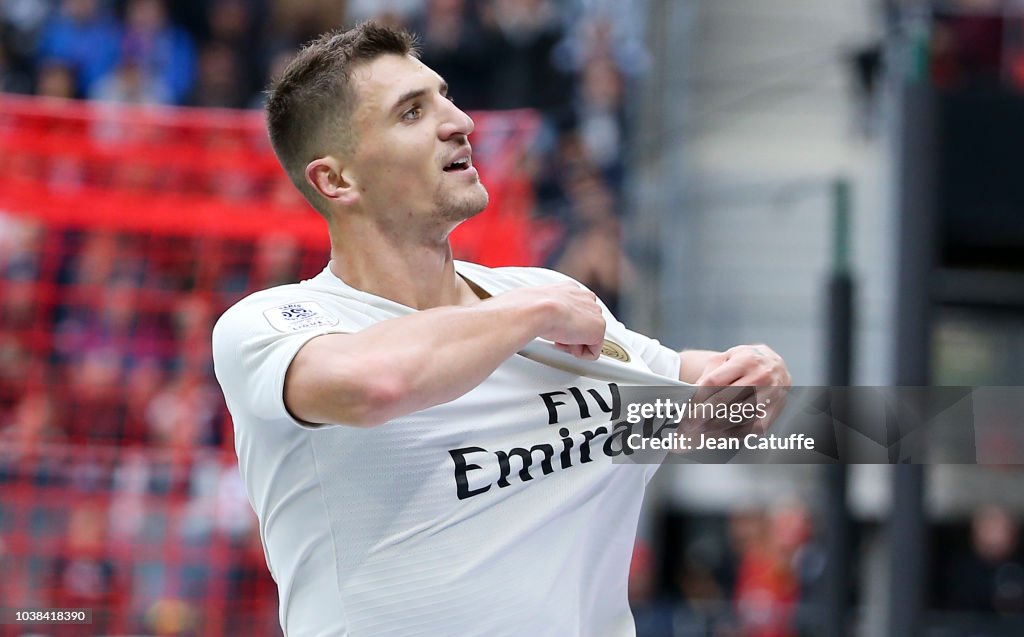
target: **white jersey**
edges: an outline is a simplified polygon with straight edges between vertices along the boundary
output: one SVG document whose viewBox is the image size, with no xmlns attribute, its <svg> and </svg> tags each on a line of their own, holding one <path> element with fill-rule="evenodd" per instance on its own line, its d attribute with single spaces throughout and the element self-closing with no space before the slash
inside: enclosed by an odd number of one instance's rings
<svg viewBox="0 0 1024 637">
<path fill-rule="evenodd" d="M 479 386 L 457 399 L 371 428 L 340 426 L 307 427 L 290 416 L 282 400 L 285 372 L 299 349 L 312 338 L 325 333 L 354 332 L 415 310 L 348 286 L 326 269 L 313 279 L 256 293 L 239 302 L 220 318 L 213 333 L 215 370 L 234 421 L 236 451 L 248 495 L 258 517 L 268 566 L 279 587 L 281 623 L 288 637 L 393 635 L 398 636 L 622 636 L 636 633 L 627 600 L 627 577 L 644 488 L 656 466 L 612 463 L 623 446 L 625 422 L 612 422 L 620 384 L 671 384 L 678 381 L 678 354 L 628 329 L 609 315 L 604 354 L 598 361 L 584 363 L 539 340 L 503 363 Z M 536 268 L 489 268 L 456 261 L 458 273 L 492 295 L 517 287 L 549 284 L 567 280 L 562 274 Z"/>
</svg>

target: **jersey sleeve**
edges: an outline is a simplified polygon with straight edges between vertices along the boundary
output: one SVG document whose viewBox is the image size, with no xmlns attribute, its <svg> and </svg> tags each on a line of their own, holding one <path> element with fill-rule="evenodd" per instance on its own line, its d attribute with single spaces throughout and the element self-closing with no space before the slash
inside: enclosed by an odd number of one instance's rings
<svg viewBox="0 0 1024 637">
<path fill-rule="evenodd" d="M 618 321 L 609 311 L 607 315 L 620 324 L 630 340 L 627 344 L 632 350 L 637 352 L 646 365 L 656 374 L 675 380 L 679 380 L 681 361 L 678 352 L 664 345 L 659 341 L 628 329 Z"/>
<path fill-rule="evenodd" d="M 653 373 L 678 381 L 681 363 L 678 352 L 666 347 L 657 340 L 629 329 L 615 317 L 603 302 L 598 299 L 608 324 L 615 324 L 626 336 L 627 342 L 623 344 L 631 351 L 636 352 Z"/>
<path fill-rule="evenodd" d="M 284 404 L 284 381 L 289 366 L 301 348 L 312 339 L 325 334 L 349 332 L 337 317 L 330 315 L 316 303 L 295 303 L 283 306 L 272 302 L 262 303 L 242 303 L 231 308 L 218 320 L 213 331 L 213 356 L 215 373 L 230 411 L 235 418 L 244 415 L 246 419 L 283 420 L 304 427 L 320 427 L 294 419 Z"/>
</svg>

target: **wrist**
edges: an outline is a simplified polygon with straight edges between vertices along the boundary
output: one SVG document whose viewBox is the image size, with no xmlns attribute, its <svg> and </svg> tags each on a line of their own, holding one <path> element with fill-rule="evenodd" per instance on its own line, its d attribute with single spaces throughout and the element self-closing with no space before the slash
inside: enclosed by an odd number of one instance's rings
<svg viewBox="0 0 1024 637">
<path fill-rule="evenodd" d="M 711 357 L 719 353 L 714 351 L 704 350 L 684 350 L 679 353 L 680 363 L 679 380 L 692 384 L 697 382 L 703 373 Z"/>
<path fill-rule="evenodd" d="M 559 321 L 559 311 L 558 302 L 548 297 L 542 297 L 524 306 L 525 315 L 523 319 L 525 324 L 530 326 L 531 338 L 543 337 L 556 329 Z"/>
</svg>

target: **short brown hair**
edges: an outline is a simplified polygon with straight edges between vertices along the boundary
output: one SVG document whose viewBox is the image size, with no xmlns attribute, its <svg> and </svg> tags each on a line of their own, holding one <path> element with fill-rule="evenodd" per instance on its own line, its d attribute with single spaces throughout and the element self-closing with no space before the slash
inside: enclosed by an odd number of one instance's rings
<svg viewBox="0 0 1024 637">
<path fill-rule="evenodd" d="M 336 152 L 348 152 L 356 142 L 350 119 L 355 107 L 355 97 L 350 80 L 353 68 L 387 54 L 418 56 L 414 38 L 408 32 L 371 22 L 364 22 L 347 31 L 339 30 L 326 33 L 304 46 L 269 90 L 266 105 L 267 125 L 272 147 L 290 179 L 314 208 L 327 217 L 327 211 L 320 196 L 305 179 L 305 167 L 314 159 Z"/>
</svg>

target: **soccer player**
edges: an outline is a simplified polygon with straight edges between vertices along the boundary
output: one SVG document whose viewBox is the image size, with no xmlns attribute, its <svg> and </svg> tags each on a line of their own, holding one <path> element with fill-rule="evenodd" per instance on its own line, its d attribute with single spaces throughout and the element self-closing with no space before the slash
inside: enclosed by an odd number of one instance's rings
<svg viewBox="0 0 1024 637">
<path fill-rule="evenodd" d="M 313 279 L 255 293 L 228 310 L 214 328 L 215 370 L 234 421 L 240 469 L 259 522 L 269 568 L 279 587 L 280 619 L 286 635 L 431 635 L 634 635 L 626 593 L 627 574 L 644 488 L 655 467 L 617 463 L 612 416 L 620 384 L 788 385 L 789 377 L 782 359 L 764 345 L 678 353 L 623 327 L 587 288 L 555 272 L 533 268 L 489 268 L 453 260 L 447 237 L 458 224 L 484 210 L 489 197 L 473 165 L 469 136 L 474 122 L 449 99 L 445 80 L 419 61 L 408 34 L 368 22 L 349 31 L 326 34 L 303 49 L 271 90 L 266 106 L 272 146 L 292 181 L 328 222 L 332 261 Z"/>
</svg>

